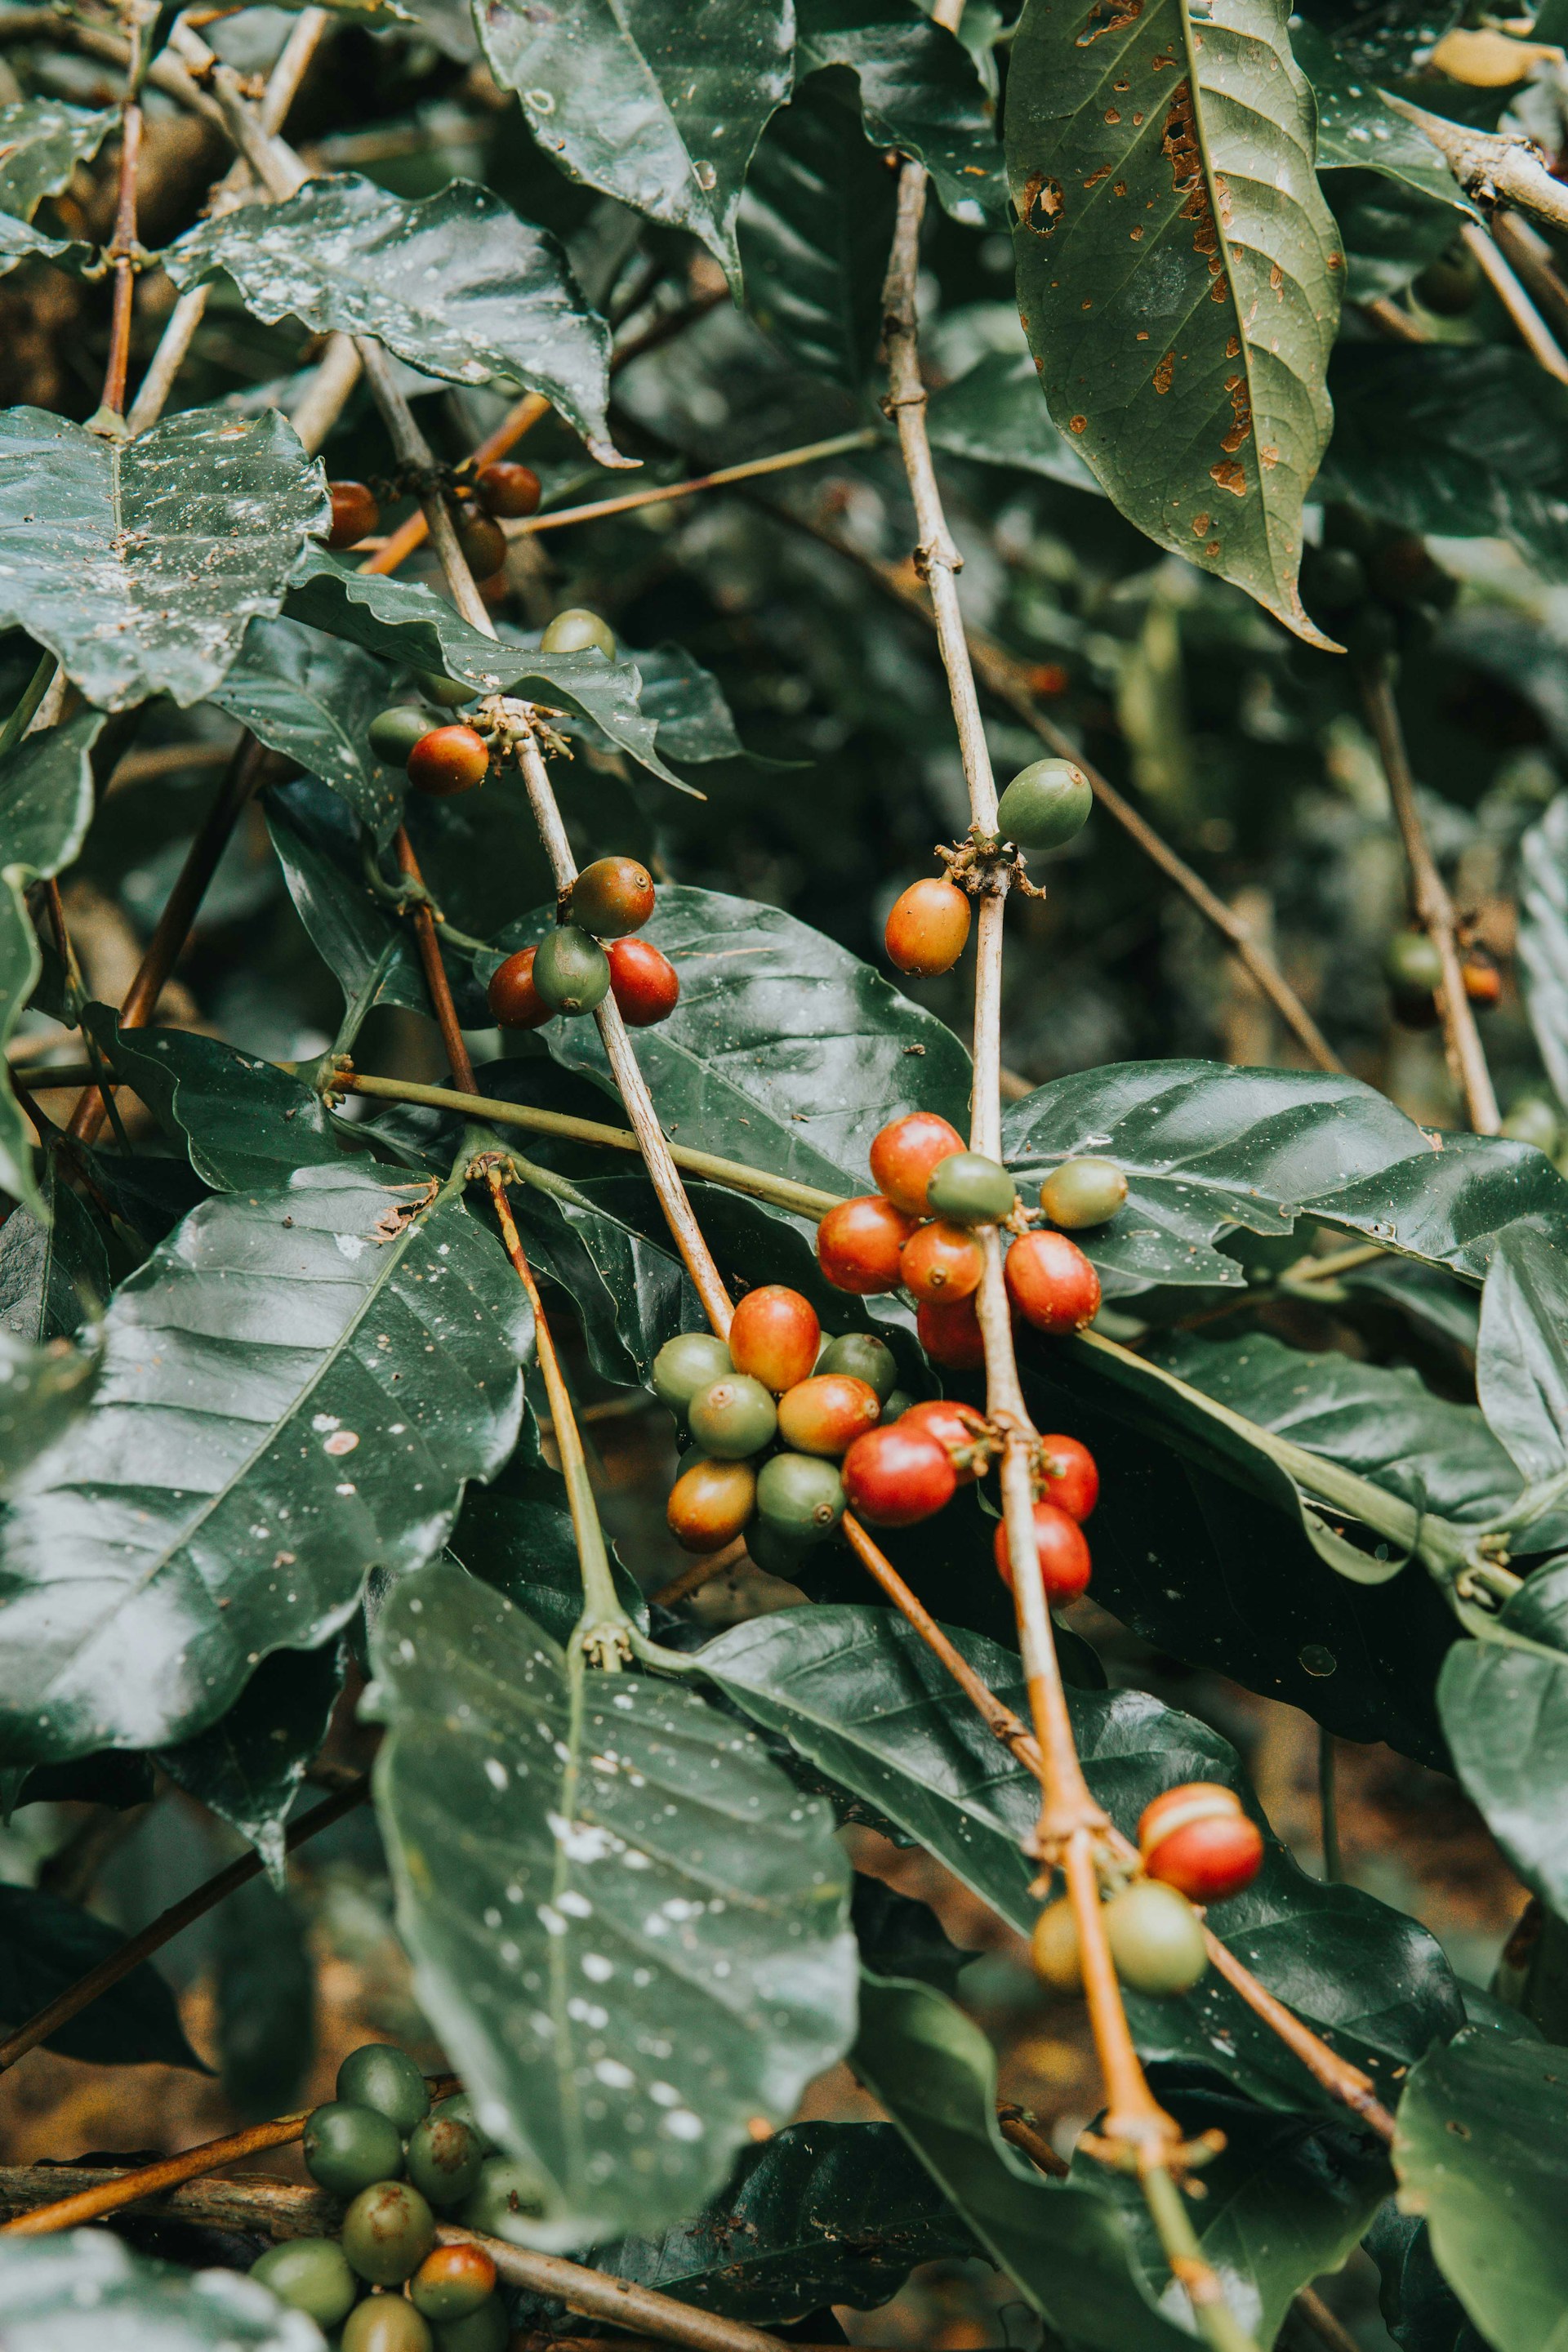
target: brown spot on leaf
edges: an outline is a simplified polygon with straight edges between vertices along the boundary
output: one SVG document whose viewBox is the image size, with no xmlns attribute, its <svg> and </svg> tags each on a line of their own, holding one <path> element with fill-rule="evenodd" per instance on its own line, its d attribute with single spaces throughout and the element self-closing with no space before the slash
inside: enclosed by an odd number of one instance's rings
<svg viewBox="0 0 1568 2352">
<path fill-rule="evenodd" d="M 1238 373 L 1226 377 L 1225 387 L 1230 399 L 1233 414 L 1232 428 L 1222 440 L 1221 448 L 1227 455 L 1234 455 L 1252 435 L 1252 415 L 1249 392 L 1245 378 Z"/>
<path fill-rule="evenodd" d="M 1142 226 L 1136 226 L 1129 233 L 1131 241 L 1140 241 L 1145 233 Z"/>
<path fill-rule="evenodd" d="M 1245 470 L 1233 459 L 1228 459 L 1210 468 L 1211 477 L 1218 486 L 1238 498 L 1246 495 L 1247 487 Z"/>
<path fill-rule="evenodd" d="M 1019 201 L 1018 216 L 1023 226 L 1042 236 L 1051 235 L 1063 208 L 1063 192 L 1059 182 L 1042 173 L 1033 173 L 1026 183 Z"/>
<path fill-rule="evenodd" d="M 1108 124 L 1119 124 L 1121 120 L 1120 110 L 1112 107 L 1106 110 L 1103 118 L 1104 121 Z"/>
<path fill-rule="evenodd" d="M 1141 342 L 1149 340 L 1149 331 L 1137 331 L 1135 340 Z"/>
<path fill-rule="evenodd" d="M 1157 394 L 1163 395 L 1168 393 L 1173 377 L 1176 356 L 1173 350 L 1166 353 L 1156 368 L 1152 380 L 1154 389 Z"/>
<path fill-rule="evenodd" d="M 1283 274 L 1280 264 L 1276 260 L 1270 265 L 1269 282 L 1270 290 L 1282 299 Z"/>
<path fill-rule="evenodd" d="M 1069 428 L 1073 433 L 1080 435 L 1087 430 L 1088 423 L 1087 416 L 1079 415 L 1069 419 Z"/>
<path fill-rule="evenodd" d="M 1227 341 L 1225 352 L 1226 358 L 1234 358 L 1238 355 L 1241 348 L 1239 339 L 1234 335 Z"/>
<path fill-rule="evenodd" d="M 1205 556 L 1212 558 L 1217 557 L 1220 551 L 1220 542 L 1216 540 L 1213 540 L 1206 543 L 1203 551 Z"/>
<path fill-rule="evenodd" d="M 1113 163 L 1106 163 L 1086 179 L 1082 184 L 1085 190 L 1090 189 L 1110 175 L 1114 167 Z"/>
<path fill-rule="evenodd" d="M 1205 513 L 1201 513 L 1194 517 L 1192 525 L 1193 536 L 1201 539 L 1208 532 L 1210 526 L 1210 517 Z"/>
<path fill-rule="evenodd" d="M 1075 46 L 1087 47 L 1107 34 L 1114 34 L 1127 28 L 1136 22 L 1142 13 L 1143 0 L 1095 0 L 1082 28 L 1077 38 Z"/>
<path fill-rule="evenodd" d="M 1259 458 L 1263 467 L 1268 469 L 1274 468 L 1279 462 L 1280 452 L 1277 446 L 1266 446 L 1259 448 Z"/>
<path fill-rule="evenodd" d="M 1125 197 L 1128 192 L 1128 185 L 1124 180 L 1114 183 L 1113 194 L 1120 197 Z"/>
<path fill-rule="evenodd" d="M 1194 222 L 1193 249 L 1205 259 L 1212 276 L 1217 278 L 1221 268 L 1218 232 L 1203 172 L 1202 160 L 1196 138 L 1191 84 L 1184 78 L 1172 92 L 1162 137 L 1162 150 L 1172 169 L 1173 193 L 1184 198 L 1177 217 Z"/>
<path fill-rule="evenodd" d="M 1332 252 L 1326 257 L 1326 266 L 1331 271 L 1342 269 L 1344 265 L 1344 258 L 1342 253 Z"/>
</svg>

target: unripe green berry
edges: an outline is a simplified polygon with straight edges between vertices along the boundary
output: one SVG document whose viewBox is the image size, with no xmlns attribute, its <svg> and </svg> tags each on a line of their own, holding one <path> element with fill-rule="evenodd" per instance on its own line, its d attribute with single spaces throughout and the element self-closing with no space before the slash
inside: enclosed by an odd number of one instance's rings
<svg viewBox="0 0 1568 2352">
<path fill-rule="evenodd" d="M 890 1349 L 881 1340 L 868 1333 L 850 1332 L 831 1340 L 821 1354 L 815 1368 L 817 1374 L 843 1374 L 861 1380 L 872 1388 L 884 1405 L 897 1384 L 897 1362 Z"/>
<path fill-rule="evenodd" d="M 1134 1880 L 1105 1906 L 1104 1921 L 1111 1956 L 1121 1981 L 1135 1991 L 1163 1997 L 1187 1991 L 1201 1979 L 1208 1964 L 1202 1923 L 1192 1905 L 1174 1888 L 1148 1878 Z"/>
<path fill-rule="evenodd" d="M 793 1531 L 777 1523 L 757 1517 L 745 1528 L 745 1548 L 753 1565 L 766 1573 L 789 1582 L 799 1582 L 807 1563 L 817 1546 L 817 1535 Z"/>
<path fill-rule="evenodd" d="M 1056 1225 L 1069 1231 L 1103 1224 L 1117 1213 L 1128 1198 L 1128 1181 L 1122 1170 L 1112 1161 L 1095 1156 L 1065 1160 L 1041 1183 L 1040 1207 Z"/>
<path fill-rule="evenodd" d="M 651 1377 L 655 1394 L 673 1412 L 684 1418 L 694 1397 L 734 1370 L 726 1342 L 709 1333 L 683 1333 L 664 1344 L 654 1360 Z"/>
<path fill-rule="evenodd" d="M 887 1427 L 899 1419 L 911 1407 L 916 1401 L 912 1394 L 895 1387 L 884 1400 L 879 1427 Z"/>
<path fill-rule="evenodd" d="M 603 1000 L 610 987 L 610 966 L 601 946 L 586 933 L 571 924 L 559 924 L 545 934 L 537 950 L 532 972 L 533 984 L 540 997 L 558 1013 L 573 1017 L 591 1013 Z"/>
<path fill-rule="evenodd" d="M 465 683 L 449 678 L 444 673 L 419 671 L 413 673 L 422 692 L 431 700 L 443 707 L 456 708 L 475 698 L 478 690 Z"/>
<path fill-rule="evenodd" d="M 937 1162 L 927 1184 L 927 1206 L 933 1216 L 966 1223 L 994 1223 L 1011 1215 L 1016 1204 L 1016 1191 L 1012 1176 L 997 1160 L 971 1150 L 952 1155 Z"/>
<path fill-rule="evenodd" d="M 400 2284 L 417 2269 L 435 2243 L 435 2219 L 426 2199 L 407 2182 L 387 2179 L 364 2189 L 351 2203 L 342 2224 L 342 2251 L 354 2270 L 365 2280 L 383 2286 Z"/>
<path fill-rule="evenodd" d="M 687 1414 L 692 1437 L 709 1456 L 719 1459 L 744 1459 L 771 1443 L 777 1429 L 775 1400 L 761 1382 L 748 1375 L 730 1372 L 693 1397 Z"/>
<path fill-rule="evenodd" d="M 502 2156 L 486 2158 L 478 2187 L 459 2213 L 464 2226 L 485 2235 L 495 2236 L 515 2245 L 527 2243 L 526 2231 L 535 2226 L 547 2209 L 543 2185 L 534 2168 L 522 2160 Z"/>
<path fill-rule="evenodd" d="M 383 2294 L 365 2299 L 350 2313 L 340 2340 L 342 2352 L 435 2352 L 436 2338 L 428 2323 L 401 2295 Z"/>
<path fill-rule="evenodd" d="M 1043 853 L 1064 845 L 1080 832 L 1092 810 L 1093 792 L 1083 772 L 1064 759 L 1043 759 L 1026 767 L 1013 779 L 1001 796 L 997 815 L 998 832 L 1026 853 Z"/>
<path fill-rule="evenodd" d="M 412 706 L 398 706 L 384 710 L 371 721 L 367 733 L 371 748 L 378 759 L 389 764 L 403 767 L 415 745 L 431 730 L 427 714 Z"/>
<path fill-rule="evenodd" d="M 506 2352 L 510 2332 L 503 2301 L 497 2294 L 472 2314 L 457 2320 L 437 2323 L 435 2328 L 436 2352 Z"/>
<path fill-rule="evenodd" d="M 767 1460 L 758 1475 L 757 1507 L 760 1518 L 791 1535 L 803 1538 L 826 1537 L 839 1523 L 844 1508 L 844 1492 L 837 1466 L 826 1459 L 793 1453 L 781 1453 Z"/>
<path fill-rule="evenodd" d="M 358 2105 L 336 2102 L 320 2106 L 309 2116 L 301 2140 L 305 2167 L 316 2183 L 338 2196 L 352 2197 L 375 2182 L 395 2178 L 402 2171 L 403 2144 L 395 2126 L 380 2111 Z"/>
<path fill-rule="evenodd" d="M 1442 956 L 1436 941 L 1427 933 L 1412 928 L 1396 932 L 1388 943 L 1384 959 L 1385 974 L 1391 985 L 1399 990 L 1413 992 L 1428 992 L 1441 986 L 1443 979 Z"/>
<path fill-rule="evenodd" d="M 335 2083 L 338 2100 L 374 2109 L 386 2116 L 404 2137 L 429 2113 L 430 2101 L 423 2074 L 413 2060 L 394 2043 L 365 2043 L 350 2053 L 341 2064 Z"/>
<path fill-rule="evenodd" d="M 406 2145 L 405 2166 L 408 2179 L 433 2207 L 442 2208 L 462 2202 L 477 2185 L 486 2151 L 477 2134 L 458 2118 L 429 2116 L 418 2124 Z"/>
<path fill-rule="evenodd" d="M 351 2310 L 359 2294 L 359 2284 L 341 2247 L 334 2239 L 315 2237 L 291 2240 L 267 2249 L 252 2266 L 250 2273 L 287 2305 L 306 2314 L 323 2328 L 336 2326 Z"/>
<path fill-rule="evenodd" d="M 578 653 L 595 648 L 612 662 L 616 656 L 616 644 L 613 631 L 601 616 L 585 608 L 570 608 L 556 615 L 543 632 L 541 650 L 546 654 Z"/>
</svg>

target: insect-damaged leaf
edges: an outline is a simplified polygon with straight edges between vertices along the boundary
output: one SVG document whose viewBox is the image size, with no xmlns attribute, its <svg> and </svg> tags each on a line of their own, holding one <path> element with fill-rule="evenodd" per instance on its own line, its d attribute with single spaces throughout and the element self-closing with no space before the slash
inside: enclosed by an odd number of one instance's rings
<svg viewBox="0 0 1568 2352">
<path fill-rule="evenodd" d="M 1324 376 L 1337 323 L 1342 264 L 1336 230 L 1314 176 L 1312 95 L 1292 58 L 1279 0 L 1028 0 L 1015 44 L 1005 106 L 1008 167 L 1016 208 L 1019 300 L 1051 414 L 1123 511 L 1156 542 L 1241 585 L 1304 639 L 1327 644 L 1305 614 L 1298 591 L 1302 504 L 1328 442 L 1331 415 Z"/>
</svg>

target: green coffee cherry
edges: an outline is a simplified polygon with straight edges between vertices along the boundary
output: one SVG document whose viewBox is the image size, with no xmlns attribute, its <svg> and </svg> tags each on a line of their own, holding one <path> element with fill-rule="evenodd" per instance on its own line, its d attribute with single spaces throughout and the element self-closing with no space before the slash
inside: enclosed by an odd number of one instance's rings
<svg viewBox="0 0 1568 2352">
<path fill-rule="evenodd" d="M 365 2189 L 353 2200 L 343 2219 L 341 2234 L 343 2252 L 356 2273 L 375 2285 L 399 2285 L 416 2271 L 435 2242 L 435 2218 L 425 2198 L 405 2181 L 388 2179 Z"/>
<path fill-rule="evenodd" d="M 496 2153 L 496 2146 L 478 2119 L 471 2095 L 466 2092 L 459 2092 L 449 2095 L 436 2104 L 431 2112 L 435 2117 L 451 2118 L 464 2124 L 478 2137 L 485 2155 Z"/>
<path fill-rule="evenodd" d="M 656 1356 L 652 1369 L 652 1383 L 656 1395 L 674 1412 L 684 1417 L 694 1396 L 733 1371 L 728 1346 L 715 1336 L 704 1333 L 684 1333 L 666 1343 Z"/>
<path fill-rule="evenodd" d="M 792 1583 L 798 1582 L 816 1547 L 816 1536 L 795 1533 L 780 1524 L 756 1517 L 745 1529 L 745 1548 L 753 1565 L 763 1572 Z"/>
<path fill-rule="evenodd" d="M 556 615 L 543 632 L 541 650 L 547 654 L 583 652 L 596 648 L 608 660 L 616 660 L 617 648 L 615 635 L 605 620 L 586 608 L 570 608 Z"/>
<path fill-rule="evenodd" d="M 301 2142 L 306 2168 L 320 2186 L 341 2197 L 352 2197 L 374 2183 L 397 2178 L 403 2167 L 403 2142 L 395 2126 L 379 2110 L 339 2101 L 320 2106 L 308 2118 Z"/>
<path fill-rule="evenodd" d="M 1040 1207 L 1056 1225 L 1069 1231 L 1103 1224 L 1119 1212 L 1128 1196 L 1128 1181 L 1122 1170 L 1112 1161 L 1095 1156 L 1065 1160 L 1041 1183 Z"/>
<path fill-rule="evenodd" d="M 435 2329 L 437 2352 L 505 2352 L 510 2336 L 504 2302 L 497 2294 L 475 2312 L 460 2319 L 437 2323 Z"/>
<path fill-rule="evenodd" d="M 1208 1963 L 1202 1923 L 1190 1902 L 1174 1888 L 1152 1879 L 1134 1880 L 1105 1906 L 1104 1917 L 1107 1937 L 1119 1978 L 1131 1990 L 1152 1995 L 1173 1995 L 1188 1990 L 1204 1975 Z"/>
<path fill-rule="evenodd" d="M 831 1340 L 821 1354 L 815 1368 L 817 1374 L 837 1373 L 858 1378 L 870 1386 L 884 1404 L 897 1384 L 897 1363 L 890 1348 L 869 1333 L 850 1332 Z"/>
<path fill-rule="evenodd" d="M 335 2082 L 338 2101 L 372 2108 L 386 2116 L 405 2138 L 429 2112 L 430 2102 L 423 2074 L 412 2059 L 394 2043 L 367 2043 L 352 2052 L 342 2063 Z"/>
<path fill-rule="evenodd" d="M 758 1475 L 757 1507 L 760 1518 L 797 1538 L 826 1537 L 839 1523 L 846 1502 L 838 1471 L 831 1461 L 793 1453 L 782 1453 L 768 1459 Z"/>
<path fill-rule="evenodd" d="M 340 2341 L 342 2352 L 435 2352 L 436 2339 L 429 2325 L 403 2296 L 384 2294 L 363 2301 L 348 2315 Z"/>
<path fill-rule="evenodd" d="M 896 1387 L 883 1401 L 879 1427 L 886 1427 L 898 1419 L 911 1407 L 916 1401 L 912 1394 Z"/>
<path fill-rule="evenodd" d="M 743 1459 L 770 1444 L 776 1432 L 777 1417 L 774 1399 L 761 1382 L 749 1375 L 731 1371 L 691 1398 L 687 1418 L 693 1440 L 707 1454 L 719 1459 Z"/>
<path fill-rule="evenodd" d="M 1384 959 L 1385 974 L 1392 987 L 1403 992 L 1426 993 L 1441 987 L 1443 979 L 1442 957 L 1436 943 L 1425 932 L 1412 928 L 1396 932 L 1388 943 Z"/>
<path fill-rule="evenodd" d="M 1457 244 L 1416 274 L 1411 289 L 1421 305 L 1434 314 L 1447 318 L 1462 316 L 1474 307 L 1485 282 L 1479 266 L 1465 247 Z"/>
<path fill-rule="evenodd" d="M 532 973 L 534 986 L 541 998 L 558 1013 L 574 1017 L 590 1013 L 603 1001 L 610 987 L 610 967 L 601 946 L 586 933 L 572 924 L 559 924 L 546 933 L 536 952 Z"/>
<path fill-rule="evenodd" d="M 1043 853 L 1064 845 L 1081 830 L 1092 810 L 1093 792 L 1083 772 L 1064 759 L 1046 759 L 1033 762 L 1019 772 L 1003 792 L 998 808 L 998 831 L 1026 853 Z"/>
<path fill-rule="evenodd" d="M 264 2284 L 282 2302 L 306 2314 L 323 2328 L 336 2326 L 351 2310 L 359 2294 L 359 2284 L 338 2242 L 332 2239 L 318 2237 L 292 2240 L 268 2249 L 252 2266 L 250 2275 Z"/>
<path fill-rule="evenodd" d="M 429 714 L 407 705 L 385 709 L 371 721 L 367 733 L 370 745 L 379 760 L 400 768 L 404 766 L 414 745 L 431 730 Z"/>
<path fill-rule="evenodd" d="M 998 1162 L 983 1154 L 966 1150 L 948 1157 L 936 1163 L 927 1185 L 927 1204 L 933 1216 L 966 1223 L 994 1223 L 1009 1217 L 1017 1203 L 1013 1176 Z"/>
<path fill-rule="evenodd" d="M 429 2116 L 418 2124 L 408 2141 L 405 2161 L 408 2179 L 433 2207 L 443 2208 L 462 2202 L 477 2186 L 485 2150 L 477 2134 L 458 2118 Z"/>
<path fill-rule="evenodd" d="M 440 673 L 418 671 L 414 674 L 421 691 L 432 701 L 446 708 L 456 708 L 475 698 L 478 690 L 468 685 L 452 679 Z"/>
<path fill-rule="evenodd" d="M 459 2213 L 463 2226 L 516 2245 L 527 2242 L 521 2230 L 536 2224 L 545 2210 L 544 2187 L 533 2168 L 521 2160 L 500 2155 L 485 2159 L 478 2186 Z"/>
</svg>

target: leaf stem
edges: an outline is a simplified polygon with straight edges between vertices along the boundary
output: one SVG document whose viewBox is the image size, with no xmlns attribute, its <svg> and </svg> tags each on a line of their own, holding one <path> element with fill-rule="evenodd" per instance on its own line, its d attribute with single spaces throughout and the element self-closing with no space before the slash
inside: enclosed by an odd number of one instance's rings
<svg viewBox="0 0 1568 2352">
<path fill-rule="evenodd" d="M 1186 2209 L 1183 2189 L 1164 2168 L 1155 2168 L 1142 2174 L 1140 2183 L 1169 2267 L 1185 2291 L 1199 2328 L 1212 2352 L 1258 2352 L 1250 2335 L 1229 2309 L 1219 2275 L 1205 2260 Z"/>
<path fill-rule="evenodd" d="M 123 413 L 134 299 L 137 243 L 137 188 L 142 130 L 142 111 L 137 96 L 142 78 L 143 26 L 132 16 L 130 33 L 131 53 L 127 69 L 125 94 L 121 102 L 121 148 L 116 213 L 108 257 L 113 271 L 113 296 L 110 342 L 100 408 L 118 419 Z"/>
<path fill-rule="evenodd" d="M 58 656 L 47 651 L 42 653 L 23 693 L 0 730 L 0 759 L 4 759 L 26 735 L 47 694 L 58 668 Z"/>
<path fill-rule="evenodd" d="M 382 984 L 397 953 L 399 942 L 395 936 L 387 940 L 373 968 L 347 1007 L 322 1067 L 333 1072 L 352 1053 L 363 1023 L 376 1003 Z"/>
</svg>

